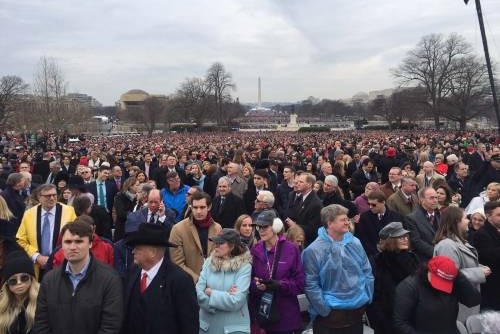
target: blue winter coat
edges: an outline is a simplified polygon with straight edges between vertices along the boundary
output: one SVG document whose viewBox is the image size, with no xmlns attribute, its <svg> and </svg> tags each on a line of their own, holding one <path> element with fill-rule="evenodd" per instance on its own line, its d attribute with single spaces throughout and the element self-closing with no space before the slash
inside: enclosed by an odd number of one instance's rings
<svg viewBox="0 0 500 334">
<path fill-rule="evenodd" d="M 318 229 L 318 237 L 312 244 L 303 251 L 302 257 L 305 273 L 305 292 L 310 303 L 309 312 L 313 318 L 318 315 L 326 317 L 332 309 L 354 309 L 359 308 L 371 302 L 374 290 L 374 278 L 368 258 L 359 240 L 349 232 L 344 235 L 342 241 L 334 241 L 327 233 L 326 228 L 322 227 Z"/>
<path fill-rule="evenodd" d="M 250 333 L 250 318 L 247 303 L 247 299 L 251 277 L 251 263 L 252 259 L 249 251 L 237 256 L 233 257 L 227 260 L 213 258 L 213 255 L 205 260 L 196 288 L 198 300 L 200 307 L 200 333 L 206 334 L 237 333 Z M 211 287 L 211 295 L 207 296 L 204 291 L 207 287 Z M 233 286 L 236 287 L 236 294 L 230 294 L 229 291 Z"/>
<path fill-rule="evenodd" d="M 182 217 L 184 206 L 186 205 L 186 201 L 187 193 L 190 187 L 182 184 L 179 189 L 174 193 L 173 193 L 166 187 L 161 190 L 161 197 L 163 198 L 163 202 L 166 208 L 172 209 L 176 212 L 176 217 L 175 221 L 178 222 L 184 217 Z"/>
</svg>

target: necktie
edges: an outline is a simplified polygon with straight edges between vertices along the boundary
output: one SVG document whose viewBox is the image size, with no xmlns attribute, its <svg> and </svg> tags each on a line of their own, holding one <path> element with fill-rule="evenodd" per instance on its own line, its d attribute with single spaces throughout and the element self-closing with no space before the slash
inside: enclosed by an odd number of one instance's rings
<svg viewBox="0 0 500 334">
<path fill-rule="evenodd" d="M 106 204 L 104 193 L 103 186 L 104 186 L 103 183 L 100 183 L 99 186 L 98 198 L 99 204 L 100 205 L 107 209 Z"/>
<path fill-rule="evenodd" d="M 301 204 L 302 200 L 302 195 L 298 195 L 297 197 L 296 195 L 295 201 L 295 205 L 298 206 Z"/>
<path fill-rule="evenodd" d="M 140 282 L 140 292 L 142 295 L 145 291 L 147 287 L 147 278 L 148 276 L 146 272 L 142 275 Z"/>
<path fill-rule="evenodd" d="M 223 207 L 225 200 L 225 196 L 221 196 L 220 201 L 219 207 L 218 209 L 218 213 L 221 213 L 223 209 Z"/>
<path fill-rule="evenodd" d="M 378 216 L 378 220 L 381 221 L 383 217 L 383 215 L 379 213 Z"/>
<path fill-rule="evenodd" d="M 155 216 L 155 214 L 153 213 L 151 213 L 149 223 L 154 224 L 156 223 Z"/>
<path fill-rule="evenodd" d="M 395 185 L 394 188 L 394 192 L 397 192 L 399 188 L 399 186 Z"/>
<path fill-rule="evenodd" d="M 119 179 L 114 180 L 116 181 L 116 185 L 118 190 L 121 190 L 121 180 Z"/>
<path fill-rule="evenodd" d="M 435 219 L 435 215 L 433 214 L 428 214 L 428 218 L 429 224 L 430 222 L 436 232 L 438 227 L 437 224 L 437 223 Z"/>
<path fill-rule="evenodd" d="M 47 256 L 51 254 L 50 239 L 51 234 L 50 227 L 50 222 L 49 217 L 50 213 L 46 212 L 44 215 L 42 226 L 41 237 L 41 249 L 40 253 L 43 255 Z"/>
</svg>

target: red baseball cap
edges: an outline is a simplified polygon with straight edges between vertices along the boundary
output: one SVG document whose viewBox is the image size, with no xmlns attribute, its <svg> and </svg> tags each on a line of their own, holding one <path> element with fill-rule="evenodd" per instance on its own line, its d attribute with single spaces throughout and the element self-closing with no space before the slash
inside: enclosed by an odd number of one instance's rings
<svg viewBox="0 0 500 334">
<path fill-rule="evenodd" d="M 430 284 L 436 289 L 446 293 L 450 294 L 453 288 L 454 279 L 458 276 L 458 270 L 454 262 L 449 258 L 445 256 L 434 256 L 428 263 L 428 270 L 430 274 Z"/>
</svg>

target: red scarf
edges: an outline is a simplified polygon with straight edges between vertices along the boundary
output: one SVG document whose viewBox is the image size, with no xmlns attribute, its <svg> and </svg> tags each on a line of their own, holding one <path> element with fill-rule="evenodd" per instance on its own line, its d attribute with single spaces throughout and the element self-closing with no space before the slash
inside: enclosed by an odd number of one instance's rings
<svg viewBox="0 0 500 334">
<path fill-rule="evenodd" d="M 213 221 L 210 211 L 209 211 L 205 219 L 201 220 L 197 220 L 193 218 L 193 222 L 196 226 L 200 228 L 207 229 L 209 228 Z"/>
</svg>

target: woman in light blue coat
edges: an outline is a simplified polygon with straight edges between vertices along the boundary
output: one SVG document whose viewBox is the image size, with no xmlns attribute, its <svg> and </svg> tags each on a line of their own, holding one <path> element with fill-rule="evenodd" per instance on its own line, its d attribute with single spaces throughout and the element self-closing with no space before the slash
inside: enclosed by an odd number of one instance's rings
<svg viewBox="0 0 500 334">
<path fill-rule="evenodd" d="M 251 277 L 251 267 L 252 257 L 248 249 L 241 243 L 239 234 L 233 229 L 223 229 L 220 234 L 209 239 L 217 245 L 210 257 L 205 260 L 196 288 L 198 300 L 200 307 L 200 333 L 206 334 L 237 333 L 250 333 L 250 319 L 247 304 L 247 299 Z"/>
</svg>

